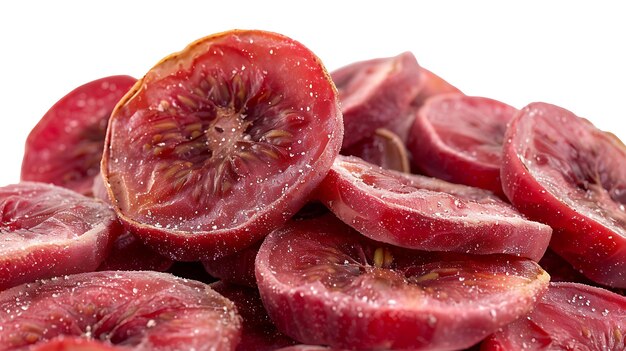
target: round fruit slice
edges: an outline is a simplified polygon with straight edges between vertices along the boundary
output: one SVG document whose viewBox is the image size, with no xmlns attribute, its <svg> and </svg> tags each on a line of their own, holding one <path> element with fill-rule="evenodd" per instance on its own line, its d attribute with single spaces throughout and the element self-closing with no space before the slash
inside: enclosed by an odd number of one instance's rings
<svg viewBox="0 0 626 351">
<path fill-rule="evenodd" d="M 528 317 L 517 320 L 491 336 L 483 343 L 481 350 L 485 351 L 498 350 L 599 350 L 614 351 L 626 349 L 626 297 L 615 294 L 603 289 L 575 283 L 551 283 L 548 291 L 544 294 Z"/>
<path fill-rule="evenodd" d="M 331 73 L 338 90 L 343 112 L 345 132 L 343 142 L 343 148 L 348 147 L 360 140 L 373 134 L 377 128 L 383 127 L 402 116 L 419 90 L 420 68 L 413 54 L 406 52 L 394 57 L 380 58 L 353 63 Z"/>
<path fill-rule="evenodd" d="M 479 254 L 504 253 L 539 260 L 548 246 L 551 235 L 551 227 L 527 220 L 512 207 L 491 193 L 481 189 L 446 182 L 442 180 L 416 175 L 404 174 L 380 168 L 355 157 L 338 156 L 331 170 L 317 191 L 317 196 L 343 221 L 371 239 L 409 248 L 436 251 L 450 251 Z"/>
<path fill-rule="evenodd" d="M 268 315 L 263 305 L 257 289 L 225 283 L 220 281 L 210 285 L 212 289 L 219 293 L 233 302 L 242 318 L 242 331 L 241 340 L 237 347 L 237 351 L 273 351 L 279 348 L 296 344 L 297 342 L 278 331 Z"/>
<path fill-rule="evenodd" d="M 389 130 L 383 128 L 379 128 L 370 136 L 365 138 L 349 147 L 342 150 L 342 154 L 347 155 L 351 155 L 359 157 L 368 162 L 382 167 L 382 168 L 394 170 L 401 172 L 410 173 L 410 167 L 408 155 L 405 145 L 398 135 Z"/>
<path fill-rule="evenodd" d="M 177 278 L 169 274 L 145 271 L 133 272 L 121 272 L 109 271 L 85 273 L 39 281 L 0 292 L 0 307 L 4 313 L 0 314 L 0 350 L 16 350 L 64 335 L 99 340 L 106 344 L 123 346 L 135 351 L 196 350 L 234 350 L 240 338 L 241 321 L 232 302 L 222 296 L 203 283 Z"/>
<path fill-rule="evenodd" d="M 106 77 L 90 82 L 75 89 L 60 100 L 47 112 L 29 134 L 26 143 L 21 173 L 22 180 L 51 183 L 74 190 L 85 195 L 91 195 L 93 180 L 99 173 L 107 125 L 111 113 L 117 103 L 136 81 L 133 77 L 122 75 Z"/>
<path fill-rule="evenodd" d="M 166 58 L 150 70 L 120 102 L 111 116 L 101 170 L 119 216 L 144 241 L 165 255 L 178 260 L 206 260 L 230 254 L 252 244 L 283 223 L 307 202 L 310 193 L 324 177 L 340 147 L 343 131 L 341 114 L 334 85 L 319 59 L 300 43 L 278 34 L 254 30 L 224 32 L 200 39 L 181 51 Z"/>
<path fill-rule="evenodd" d="M 502 183 L 505 194 L 516 207 L 531 218 L 550 225 L 555 231 L 550 245 L 552 249 L 588 278 L 607 286 L 626 288 L 626 166 L 626 147 L 614 136 L 596 129 L 591 123 L 558 106 L 545 103 L 532 103 L 521 110 L 511 122 L 505 137 L 502 170 Z"/>
<path fill-rule="evenodd" d="M 499 101 L 487 98 L 468 96 L 461 94 L 444 94 L 428 99 L 417 112 L 407 145 L 413 157 L 413 163 L 422 173 L 448 181 L 477 187 L 489 190 L 504 198 L 500 177 L 502 146 L 507 124 L 518 110 Z"/>
<path fill-rule="evenodd" d="M 328 345 L 334 348 L 404 350 L 452 350 L 471 346 L 504 325 L 529 312 L 538 294 L 547 289 L 549 277 L 534 261 L 506 255 L 482 255 L 476 256 L 454 253 L 418 252 L 376 242 L 361 235 L 331 216 L 305 221 L 292 222 L 270 234 L 261 246 L 256 262 L 256 275 L 261 297 L 269 315 L 279 330 L 303 343 Z"/>
<path fill-rule="evenodd" d="M 34 182 L 23 182 L 0 188 L 0 290 L 39 279 L 61 275 L 95 270 L 108 254 L 113 241 L 120 233 L 122 229 L 113 210 L 101 201 L 86 197 L 70 190 L 52 185 Z"/>
</svg>

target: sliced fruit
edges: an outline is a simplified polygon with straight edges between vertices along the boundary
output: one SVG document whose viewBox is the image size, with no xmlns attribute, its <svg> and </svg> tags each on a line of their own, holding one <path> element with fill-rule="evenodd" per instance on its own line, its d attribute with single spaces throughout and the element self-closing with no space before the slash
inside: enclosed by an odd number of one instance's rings
<svg viewBox="0 0 626 351">
<path fill-rule="evenodd" d="M 98 268 L 99 271 L 114 270 L 124 271 L 133 270 L 145 270 L 158 271 L 162 272 L 168 270 L 174 262 L 168 258 L 161 255 L 145 245 L 131 233 L 125 230 L 114 242 L 112 246 L 109 254 Z"/>
<path fill-rule="evenodd" d="M 21 174 L 22 180 L 51 183 L 74 190 L 85 195 L 91 195 L 93 180 L 99 172 L 107 125 L 111 113 L 116 104 L 137 80 L 133 77 L 122 75 L 102 78 L 85 84 L 73 90 L 56 103 L 42 118 L 29 134 L 26 143 Z"/>
<path fill-rule="evenodd" d="M 39 281 L 0 292 L 0 308 L 8 313 L 0 313 L 0 350 L 16 350 L 61 336 L 82 337 L 129 348 L 134 351 L 179 350 L 234 350 L 240 338 L 241 321 L 232 302 L 222 296 L 203 283 L 177 278 L 169 274 L 145 271 L 135 272 L 121 272 L 110 271 L 85 273 Z"/>
<path fill-rule="evenodd" d="M 269 315 L 279 330 L 303 343 L 328 345 L 334 348 L 368 349 L 452 350 L 471 346 L 500 327 L 529 312 L 537 296 L 547 288 L 549 277 L 534 261 L 506 255 L 469 255 L 453 253 L 420 252 L 375 242 L 361 235 L 332 216 L 328 216 L 305 221 L 292 222 L 270 234 L 261 246 L 256 262 L 256 275 L 261 297 Z"/>
<path fill-rule="evenodd" d="M 355 156 L 359 157 L 368 162 L 382 167 L 382 168 L 394 170 L 401 172 L 410 173 L 410 165 L 407 151 L 403 141 L 393 132 L 384 128 L 377 128 L 373 135 L 365 138 L 349 147 L 342 150 L 342 154 Z"/>
<path fill-rule="evenodd" d="M 242 318 L 242 332 L 241 341 L 237 347 L 237 351 L 268 351 L 287 346 L 294 345 L 296 341 L 279 332 L 267 314 L 257 289 L 248 287 L 233 285 L 221 281 L 211 284 L 211 288 L 219 293 L 233 302 Z"/>
<path fill-rule="evenodd" d="M 71 190 L 48 184 L 33 182 L 24 182 L 17 184 L 0 187 L 0 290 L 39 279 L 62 275 L 95 270 L 105 258 L 110 250 L 112 243 L 122 230 L 114 211 L 108 206 L 100 201 L 86 197 Z"/>
<path fill-rule="evenodd" d="M 555 230 L 550 247 L 584 275 L 596 282 L 613 287 L 626 288 L 626 166 L 626 147 L 613 135 L 598 130 L 589 122 L 558 106 L 540 102 L 527 105 L 512 121 L 505 136 L 502 170 L 502 182 L 505 194 L 516 207 L 531 218 L 548 224 Z"/>
<path fill-rule="evenodd" d="M 413 249 L 440 251 L 451 251 L 478 254 L 505 253 L 540 260 L 549 243 L 551 234 L 550 227 L 526 219 L 513 208 L 488 191 L 480 189 L 446 182 L 442 180 L 416 175 L 404 174 L 380 168 L 355 157 L 338 156 L 331 170 L 320 186 L 316 194 L 340 219 L 363 234 L 375 240 Z"/>
<path fill-rule="evenodd" d="M 412 105 L 419 107 L 429 98 L 437 95 L 451 93 L 462 93 L 460 90 L 442 78 L 431 71 L 423 67 L 420 67 L 420 89 L 417 95 L 412 102 Z"/>
<path fill-rule="evenodd" d="M 150 70 L 120 102 L 111 116 L 102 167 L 105 182 L 120 218 L 145 242 L 163 254 L 178 260 L 207 260 L 231 254 L 252 244 L 283 223 L 308 201 L 308 196 L 325 175 L 340 147 L 343 131 L 336 91 L 327 72 L 317 57 L 300 43 L 278 34 L 254 30 L 238 30 L 216 34 L 196 41 L 180 52 L 167 57 Z"/>
<path fill-rule="evenodd" d="M 131 351 L 132 349 L 128 347 L 118 346 L 114 346 L 106 342 L 98 341 L 90 339 L 86 339 L 83 337 L 65 337 L 61 336 L 50 340 L 35 344 L 27 349 L 29 351 Z"/>
<path fill-rule="evenodd" d="M 615 294 L 603 289 L 575 283 L 551 283 L 549 289 L 541 298 L 532 312 L 526 318 L 522 318 L 506 326 L 483 342 L 481 349 L 485 351 L 498 350 L 599 350 L 614 351 L 626 349 L 626 297 Z"/>
<path fill-rule="evenodd" d="M 203 261 L 203 265 L 206 270 L 211 276 L 219 279 L 227 283 L 236 284 L 256 288 L 256 280 L 254 270 L 254 265 L 257 253 L 261 243 L 261 241 L 251 246 L 233 254 L 216 260 Z"/>
<path fill-rule="evenodd" d="M 407 145 L 413 157 L 413 163 L 421 173 L 448 181 L 477 187 L 491 191 L 504 198 L 500 177 L 502 146 L 507 124 L 518 110 L 497 100 L 481 97 L 468 96 L 461 94 L 444 94 L 429 98 L 418 111 L 415 118 Z"/>
<path fill-rule="evenodd" d="M 406 52 L 394 57 L 380 58 L 357 62 L 341 68 L 331 73 L 338 90 L 342 108 L 345 132 L 343 140 L 343 148 L 348 147 L 360 140 L 372 135 L 377 128 L 383 127 L 402 116 L 419 90 L 420 68 L 413 54 Z"/>
</svg>

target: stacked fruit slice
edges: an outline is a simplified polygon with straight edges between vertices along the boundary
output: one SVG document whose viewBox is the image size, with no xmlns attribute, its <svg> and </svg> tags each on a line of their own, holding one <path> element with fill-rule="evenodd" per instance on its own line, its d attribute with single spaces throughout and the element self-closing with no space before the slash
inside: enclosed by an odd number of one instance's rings
<svg viewBox="0 0 626 351">
<path fill-rule="evenodd" d="M 481 346 L 485 350 L 559 348 L 624 350 L 626 298 L 599 287 L 570 283 L 550 283 L 549 273 L 566 271 L 559 264 L 585 275 L 560 274 L 562 280 L 581 280 L 616 290 L 626 287 L 626 149 L 620 141 L 563 108 L 535 102 L 519 110 L 494 99 L 468 96 L 420 65 L 411 53 L 353 63 L 329 74 L 319 59 L 303 45 L 280 34 L 254 30 L 235 30 L 203 38 L 156 64 L 139 82 L 127 76 L 107 77 L 80 87 L 54 105 L 29 136 L 22 171 L 23 182 L 0 189 L 4 257 L 0 264 L 0 335 L 0 350 L 94 349 L 99 350 L 458 350 Z"/>
</svg>

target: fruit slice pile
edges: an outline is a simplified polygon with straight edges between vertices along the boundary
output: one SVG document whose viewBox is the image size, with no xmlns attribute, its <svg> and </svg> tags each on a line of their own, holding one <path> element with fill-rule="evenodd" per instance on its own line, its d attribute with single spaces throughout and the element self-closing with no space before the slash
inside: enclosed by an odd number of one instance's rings
<svg viewBox="0 0 626 351">
<path fill-rule="evenodd" d="M 626 268 L 626 148 L 619 140 L 565 109 L 541 102 L 518 109 L 486 97 L 469 96 L 422 66 L 410 52 L 353 63 L 329 74 L 319 58 L 299 42 L 279 34 L 257 30 L 233 30 L 204 37 L 157 63 L 138 81 L 128 76 L 107 77 L 81 86 L 55 104 L 28 136 L 20 183 L 0 188 L 0 350 L 460 350 L 625 349 Z"/>
</svg>

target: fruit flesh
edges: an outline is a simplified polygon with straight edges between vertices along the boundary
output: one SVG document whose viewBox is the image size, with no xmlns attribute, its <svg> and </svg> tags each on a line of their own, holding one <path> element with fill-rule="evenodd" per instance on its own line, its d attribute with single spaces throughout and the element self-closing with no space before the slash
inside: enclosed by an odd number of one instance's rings
<svg viewBox="0 0 626 351">
<path fill-rule="evenodd" d="M 550 241 L 551 229 L 543 224 L 527 220 L 512 207 L 485 190 L 446 182 L 438 179 L 415 175 L 408 175 L 382 169 L 355 157 L 338 156 L 333 167 L 321 185 L 316 194 L 341 220 L 372 239 L 400 246 L 422 250 L 449 251 L 480 254 L 505 253 L 540 260 Z"/>
<path fill-rule="evenodd" d="M 550 247 L 587 277 L 604 285 L 621 288 L 626 287 L 626 213 L 624 209 L 626 202 L 625 194 L 626 174 L 626 147 L 614 136 L 597 130 L 591 123 L 558 106 L 545 103 L 532 103 L 524 108 L 511 123 L 506 135 L 502 172 L 503 189 L 512 203 L 526 215 L 554 227 L 554 234 Z"/>
<path fill-rule="evenodd" d="M 285 221 L 307 201 L 307 196 L 320 181 L 339 149 L 343 130 L 336 92 L 325 69 L 316 57 L 302 45 L 278 34 L 259 31 L 229 31 L 198 40 L 179 53 L 171 55 L 153 68 L 117 106 L 109 127 L 102 169 L 119 215 L 127 224 L 139 228 L 143 239 L 162 252 L 176 259 L 210 259 L 228 254 L 248 246 Z"/>
<path fill-rule="evenodd" d="M 83 337 L 134 350 L 233 350 L 239 339 L 241 322 L 232 303 L 202 283 L 176 278 L 168 274 L 152 272 L 122 272 L 108 271 L 65 276 L 36 282 L 0 292 L 0 308 L 8 313 L 0 314 L 0 350 L 15 350 L 63 335 L 71 337 Z"/>
<path fill-rule="evenodd" d="M 48 184 L 33 182 L 22 183 L 0 187 L 0 290 L 38 279 L 61 275 L 95 270 L 108 254 L 113 241 L 120 233 L 122 229 L 113 211 L 102 202 L 86 197 L 70 190 Z"/>
<path fill-rule="evenodd" d="M 406 173 L 410 173 L 410 164 L 407 151 L 403 141 L 393 132 L 384 128 L 378 128 L 373 135 L 363 139 L 349 147 L 342 150 L 342 155 L 351 155 L 359 157 L 366 161 L 384 168 Z"/>
<path fill-rule="evenodd" d="M 507 124 L 517 111 L 515 108 L 493 99 L 457 94 L 444 94 L 428 99 L 417 113 L 408 143 L 415 165 L 425 174 L 456 183 L 479 187 L 491 191 L 504 198 L 500 177 L 500 169 L 503 140 Z"/>
<path fill-rule="evenodd" d="M 328 216 L 306 221 L 293 222 L 269 235 L 262 245 L 256 263 L 256 274 L 261 296 L 270 316 L 280 330 L 303 343 L 329 345 L 336 348 L 363 349 L 453 349 L 471 346 L 494 331 L 531 310 L 535 297 L 547 287 L 549 276 L 533 261 L 507 256 L 473 256 L 460 254 L 416 252 L 375 242 L 362 236 L 332 217 Z"/>
<path fill-rule="evenodd" d="M 574 283 L 551 283 L 549 289 L 541 298 L 532 313 L 528 316 L 512 323 L 490 337 L 483 343 L 481 351 L 499 350 L 601 350 L 614 351 L 626 349 L 626 298 L 602 289 Z"/>
<path fill-rule="evenodd" d="M 57 102 L 42 118 L 29 134 L 26 142 L 21 174 L 21 180 L 46 182 L 68 188 L 85 195 L 91 195 L 93 180 L 99 173 L 104 142 L 108 120 L 115 105 L 137 80 L 133 77 L 121 75 L 106 77 L 87 83 L 75 89 Z"/>
</svg>

